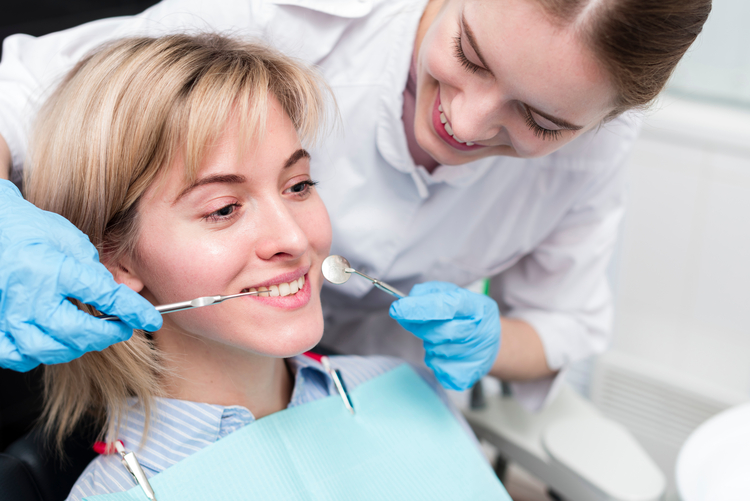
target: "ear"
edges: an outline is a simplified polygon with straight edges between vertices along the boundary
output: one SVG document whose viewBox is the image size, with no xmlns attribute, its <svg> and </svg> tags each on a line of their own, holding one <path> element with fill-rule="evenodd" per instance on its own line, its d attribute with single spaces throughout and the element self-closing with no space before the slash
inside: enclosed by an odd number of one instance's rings
<svg viewBox="0 0 750 501">
<path fill-rule="evenodd" d="M 108 258 L 107 256 L 102 256 L 102 262 L 112 274 L 116 282 L 127 286 L 136 292 L 141 292 L 145 286 L 139 275 L 137 266 L 129 256 L 122 256 L 116 261 Z"/>
</svg>

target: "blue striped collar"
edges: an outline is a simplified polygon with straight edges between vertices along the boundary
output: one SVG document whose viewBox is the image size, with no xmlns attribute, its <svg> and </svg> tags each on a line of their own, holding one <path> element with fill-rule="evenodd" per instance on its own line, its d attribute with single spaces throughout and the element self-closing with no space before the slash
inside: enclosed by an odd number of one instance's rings
<svg viewBox="0 0 750 501">
<path fill-rule="evenodd" d="M 154 473 L 162 471 L 188 456 L 244 426 L 254 422 L 255 418 L 247 408 L 240 406 L 225 406 L 187 401 L 168 398 L 155 398 L 146 443 L 141 446 L 145 422 L 145 413 L 142 406 L 134 403 L 128 410 L 119 433 L 120 439 L 124 442 L 126 449 L 135 451 L 142 466 Z M 293 407 L 328 396 L 336 391 L 332 380 L 319 362 L 303 355 L 285 359 L 294 377 L 294 386 L 292 396 L 288 407 Z"/>
</svg>

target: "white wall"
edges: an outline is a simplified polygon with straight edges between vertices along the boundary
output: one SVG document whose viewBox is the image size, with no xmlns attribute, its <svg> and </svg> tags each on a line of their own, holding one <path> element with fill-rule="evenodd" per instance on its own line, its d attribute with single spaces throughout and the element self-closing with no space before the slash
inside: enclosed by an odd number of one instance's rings
<svg viewBox="0 0 750 501">
<path fill-rule="evenodd" d="M 649 115 L 629 163 L 628 211 L 624 223 L 617 264 L 615 334 L 613 349 L 731 391 L 750 396 L 750 114 L 732 109 L 668 99 Z"/>
<path fill-rule="evenodd" d="M 669 481 L 669 499 L 675 499 L 674 466 L 679 449 L 691 432 L 710 415 L 750 398 L 750 111 L 665 97 L 648 116 L 628 164 L 628 207 L 613 265 L 616 310 L 612 350 L 598 360 L 593 382 L 593 400 L 605 414 L 628 427 L 664 471 Z"/>
<path fill-rule="evenodd" d="M 750 30 L 746 27 L 750 16 L 750 2 L 746 0 L 713 0 L 712 11 L 702 33 L 697 41 L 680 64 L 670 84 L 672 90 L 694 98 L 709 98 L 750 106 Z"/>
</svg>

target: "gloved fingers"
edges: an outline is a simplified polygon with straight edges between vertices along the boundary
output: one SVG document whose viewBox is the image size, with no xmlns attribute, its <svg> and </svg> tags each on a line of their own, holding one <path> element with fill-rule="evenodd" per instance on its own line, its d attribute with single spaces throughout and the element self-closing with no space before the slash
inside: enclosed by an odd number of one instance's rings
<svg viewBox="0 0 750 501">
<path fill-rule="evenodd" d="M 466 325 L 465 331 L 461 333 L 461 338 L 449 341 L 447 341 L 441 337 L 440 328 L 446 329 L 451 326 L 442 325 L 424 336 L 424 345 L 425 351 L 439 357 L 459 359 L 472 359 L 477 354 L 482 354 L 480 358 L 485 358 L 485 353 L 489 353 L 491 357 L 499 351 L 500 337 L 500 330 L 493 331 L 481 329 L 479 330 L 471 330 L 471 325 Z M 436 339 L 436 343 L 431 340 L 432 336 Z M 450 323 L 452 324 L 459 321 L 455 321 Z"/>
<path fill-rule="evenodd" d="M 53 322 L 55 331 L 49 330 L 46 325 L 39 326 L 53 338 L 57 337 L 54 332 L 67 332 L 75 334 L 61 340 L 55 340 L 65 345 L 72 351 L 86 352 L 91 351 L 100 351 L 111 345 L 128 339 L 132 336 L 133 330 L 122 322 L 102 320 L 80 310 L 71 302 L 64 300 L 54 314 L 46 317 L 45 322 Z"/>
<path fill-rule="evenodd" d="M 474 364 L 464 361 L 448 360 L 437 357 L 425 356 L 425 364 L 434 371 L 435 376 L 438 381 L 444 388 L 457 391 L 463 391 L 470 388 L 484 375 L 480 369 Z"/>
<path fill-rule="evenodd" d="M 462 295 L 458 292 L 460 289 L 441 292 L 434 292 L 419 296 L 409 296 L 398 300 L 391 304 L 389 312 L 390 316 L 397 320 L 407 320 L 411 322 L 427 322 L 437 320 L 450 320 L 456 317 L 458 312 L 462 307 Z"/>
<path fill-rule="evenodd" d="M 93 266 L 84 265 L 73 259 L 67 257 L 62 264 L 60 272 L 60 288 L 64 291 L 66 296 L 74 298 L 86 304 L 92 305 L 98 310 L 106 314 L 115 315 L 126 325 L 131 329 L 140 329 L 151 332 L 159 330 L 162 324 L 162 317 L 150 302 L 134 291 L 123 284 L 117 284 L 108 270 L 98 262 Z"/>
<path fill-rule="evenodd" d="M 451 320 L 457 318 L 472 318 L 479 319 L 494 310 L 499 316 L 499 310 L 494 300 L 486 296 L 457 287 L 452 290 L 434 292 L 419 296 L 409 296 L 392 303 L 389 312 L 390 316 L 397 320 L 407 320 L 413 322 L 425 322 L 437 320 Z"/>
<path fill-rule="evenodd" d="M 479 322 L 473 319 L 454 319 L 450 321 L 437 320 L 429 321 L 420 321 L 414 322 L 406 320 L 398 320 L 400 325 L 417 337 L 428 343 L 436 345 L 460 343 L 473 335 L 477 328 Z"/>
<path fill-rule="evenodd" d="M 48 364 L 65 363 L 81 356 L 84 352 L 72 348 L 54 339 L 34 325 L 25 323 L 18 326 L 14 333 L 15 337 L 15 344 L 19 352 L 23 355 L 27 354 L 39 363 Z"/>
<path fill-rule="evenodd" d="M 16 185 L 8 180 L 0 179 L 0 192 L 4 196 L 16 196 L 22 199 L 22 195 L 20 191 Z"/>
<path fill-rule="evenodd" d="M 19 372 L 26 372 L 38 366 L 39 362 L 20 353 L 17 347 L 11 338 L 6 334 L 0 332 L 0 367 L 13 370 Z"/>
</svg>

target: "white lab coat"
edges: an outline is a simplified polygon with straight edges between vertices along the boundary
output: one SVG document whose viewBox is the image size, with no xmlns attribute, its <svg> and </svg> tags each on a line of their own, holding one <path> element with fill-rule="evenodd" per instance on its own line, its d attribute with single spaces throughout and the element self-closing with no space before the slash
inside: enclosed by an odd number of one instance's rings
<svg viewBox="0 0 750 501">
<path fill-rule="evenodd" d="M 584 135 L 550 156 L 538 159 L 492 157 L 460 166 L 441 166 L 431 174 L 412 162 L 402 122 L 402 95 L 408 74 L 416 31 L 426 0 L 224 0 L 211 2 L 166 0 L 136 17 L 107 19 L 37 39 L 22 34 L 6 39 L 0 71 L 0 132 L 9 144 L 13 157 L 13 174 L 18 179 L 25 150 L 27 123 L 41 97 L 83 54 L 104 41 L 125 36 L 207 29 L 260 37 L 289 54 L 318 65 L 334 91 L 343 119 L 342 127 L 312 152 L 313 177 L 330 213 L 333 227 L 332 252 L 347 257 L 354 267 L 406 291 L 417 282 L 440 280 L 466 285 L 478 278 L 497 275 L 502 292 L 499 300 L 506 315 L 528 321 L 540 335 L 550 368 L 558 369 L 605 349 L 610 335 L 611 301 L 605 273 L 623 210 L 622 165 L 639 129 L 637 121 L 629 114 Z M 326 322 L 325 344 L 348 353 L 396 355 L 420 364 L 423 354 L 421 343 L 386 316 L 392 298 L 358 278 L 352 278 L 346 285 L 323 287 Z M 513 385 L 516 395 L 528 408 L 541 408 L 559 378 Z"/>
</svg>

